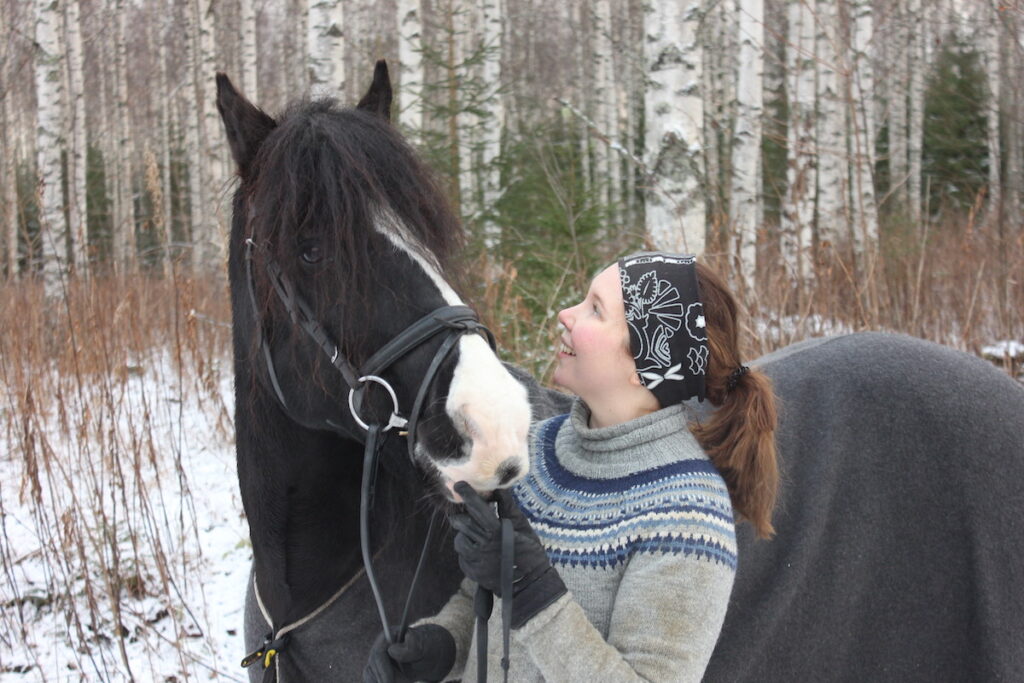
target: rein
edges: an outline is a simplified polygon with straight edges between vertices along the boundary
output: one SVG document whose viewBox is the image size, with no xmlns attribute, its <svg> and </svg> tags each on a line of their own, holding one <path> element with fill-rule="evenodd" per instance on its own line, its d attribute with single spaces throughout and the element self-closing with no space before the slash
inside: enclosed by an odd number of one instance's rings
<svg viewBox="0 0 1024 683">
<path fill-rule="evenodd" d="M 381 453 L 389 431 L 396 427 L 406 439 L 410 460 L 415 464 L 415 444 L 416 430 L 428 390 L 441 366 L 464 334 L 482 334 L 494 350 L 495 342 L 493 334 L 481 324 L 474 311 L 467 306 L 443 306 L 418 319 L 372 355 L 359 370 L 341 352 L 340 347 L 317 321 L 312 310 L 272 258 L 265 266 L 274 291 L 293 322 L 313 340 L 340 374 L 349 388 L 348 405 L 354 421 L 366 431 L 360 498 L 360 545 L 364 568 L 388 643 L 401 642 L 407 629 L 411 602 L 436 526 L 437 510 L 432 514 L 425 541 L 411 582 L 397 631 L 392 636 L 382 595 L 375 576 L 370 548 L 369 518 L 375 495 L 376 477 Z M 446 334 L 421 380 L 408 418 L 401 415 L 398 399 L 392 387 L 380 375 L 398 360 L 438 334 Z M 276 674 L 277 658 L 285 648 L 292 631 L 316 617 L 346 589 L 349 583 L 306 617 L 268 633 L 261 647 L 241 660 L 244 668 L 260 661 L 267 676 Z M 252 238 L 247 238 L 245 256 L 247 287 L 259 338 L 259 344 L 272 389 L 285 413 L 290 414 L 275 368 L 256 299 L 253 269 L 253 250 L 258 248 Z M 393 411 L 384 425 L 378 421 L 364 422 L 359 413 L 367 382 L 380 384 L 392 398 Z M 327 418 L 326 425 L 334 431 L 342 428 Z"/>
</svg>

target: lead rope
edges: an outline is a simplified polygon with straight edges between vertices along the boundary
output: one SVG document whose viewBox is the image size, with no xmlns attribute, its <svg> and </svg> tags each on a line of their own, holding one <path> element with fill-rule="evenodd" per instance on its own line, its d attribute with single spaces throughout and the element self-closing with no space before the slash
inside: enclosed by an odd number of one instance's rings
<svg viewBox="0 0 1024 683">
<path fill-rule="evenodd" d="M 501 519 L 501 548 L 500 581 L 502 600 L 502 639 L 503 655 L 501 661 L 504 683 L 508 683 L 510 664 L 510 646 L 512 622 L 514 566 L 514 529 L 510 519 Z M 474 611 L 476 618 L 477 656 L 477 683 L 487 683 L 488 648 L 488 624 L 493 608 L 493 593 L 482 586 L 478 586 L 474 599 Z"/>
</svg>

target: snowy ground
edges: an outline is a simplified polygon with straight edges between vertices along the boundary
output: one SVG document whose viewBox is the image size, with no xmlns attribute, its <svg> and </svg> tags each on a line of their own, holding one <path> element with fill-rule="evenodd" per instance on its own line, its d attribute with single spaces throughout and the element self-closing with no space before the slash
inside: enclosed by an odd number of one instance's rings
<svg viewBox="0 0 1024 683">
<path fill-rule="evenodd" d="M 40 477 L 45 506 L 32 506 L 24 445 L 9 400 L 0 409 L 0 498 L 3 515 L 4 578 L 0 582 L 0 681 L 136 680 L 140 681 L 247 680 L 238 663 L 242 656 L 242 599 L 252 554 L 235 472 L 230 409 L 233 404 L 230 370 L 212 369 L 206 387 L 180 381 L 171 354 L 158 354 L 155 358 L 139 361 L 124 380 L 86 389 L 88 403 L 100 406 L 112 384 L 116 392 L 104 431 L 90 437 L 91 451 L 60 437 L 52 439 L 54 474 Z M 79 540 L 90 565 L 111 565 L 116 551 L 120 576 L 128 576 L 120 590 L 111 589 L 101 570 L 85 571 L 73 559 L 77 542 L 51 530 L 78 510 Z M 153 458 L 119 480 L 111 466 L 116 443 L 137 444 Z M 96 522 L 80 519 L 103 509 L 106 526 L 118 527 L 114 544 Z M 59 414 L 46 413 L 41 430 L 60 435 Z M 105 466 L 95 470 L 82 461 L 83 452 Z M 54 553 L 65 542 L 70 549 L 66 563 Z M 39 508 L 52 506 L 62 511 L 41 519 Z"/>
</svg>

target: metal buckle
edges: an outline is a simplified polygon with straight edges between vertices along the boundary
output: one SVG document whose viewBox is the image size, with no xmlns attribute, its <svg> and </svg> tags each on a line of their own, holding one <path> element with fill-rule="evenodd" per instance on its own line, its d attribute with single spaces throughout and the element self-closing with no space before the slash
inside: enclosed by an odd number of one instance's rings
<svg viewBox="0 0 1024 683">
<path fill-rule="evenodd" d="M 392 428 L 404 429 L 408 423 L 407 419 L 400 416 L 398 413 L 399 408 L 396 393 L 387 381 L 376 375 L 367 375 L 358 378 L 359 383 L 364 383 L 368 381 L 374 382 L 384 387 L 392 399 L 393 405 L 393 410 L 387 424 L 381 431 L 385 432 Z M 365 430 L 369 429 L 369 425 L 361 419 L 354 407 L 353 399 L 356 389 L 351 387 L 348 398 L 348 403 L 351 415 L 357 424 Z"/>
</svg>

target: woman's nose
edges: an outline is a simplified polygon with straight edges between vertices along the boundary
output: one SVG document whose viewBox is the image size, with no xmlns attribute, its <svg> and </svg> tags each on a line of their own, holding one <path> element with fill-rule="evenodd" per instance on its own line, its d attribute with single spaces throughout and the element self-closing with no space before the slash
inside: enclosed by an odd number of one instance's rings
<svg viewBox="0 0 1024 683">
<path fill-rule="evenodd" d="M 563 309 L 558 313 L 557 318 L 560 324 L 568 330 L 570 327 L 570 312 L 572 311 L 571 307 L 566 309 Z"/>
</svg>

